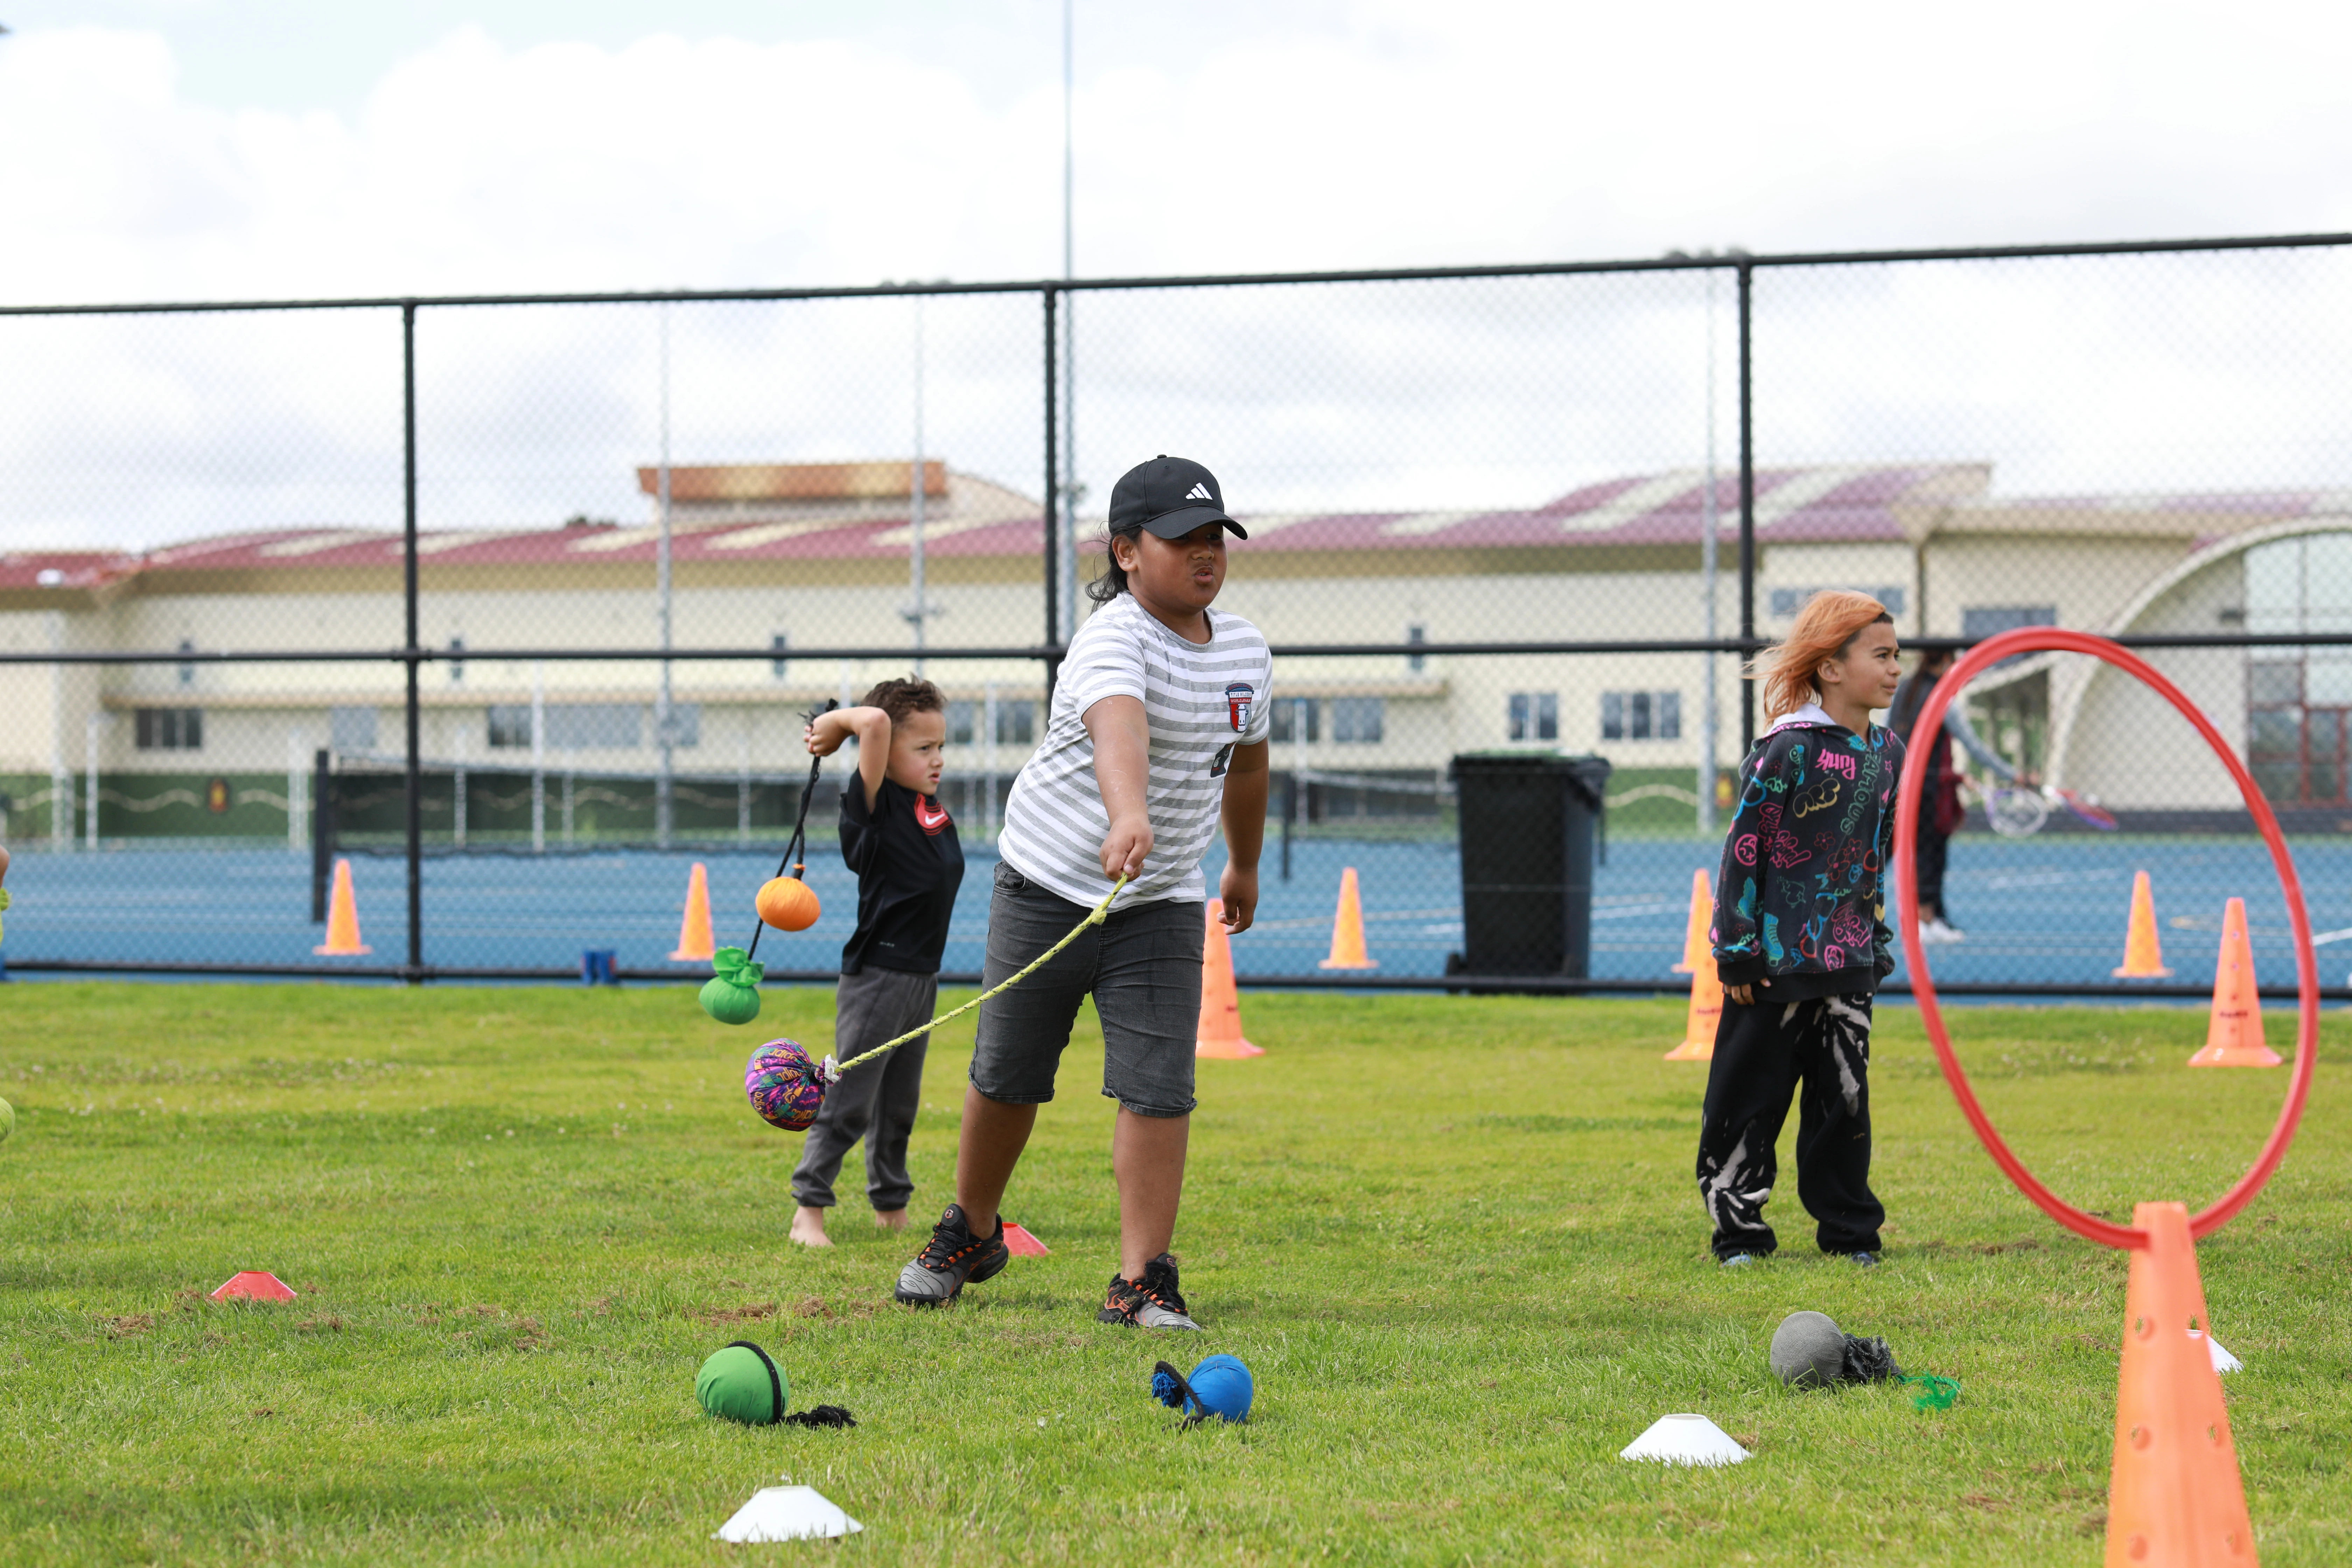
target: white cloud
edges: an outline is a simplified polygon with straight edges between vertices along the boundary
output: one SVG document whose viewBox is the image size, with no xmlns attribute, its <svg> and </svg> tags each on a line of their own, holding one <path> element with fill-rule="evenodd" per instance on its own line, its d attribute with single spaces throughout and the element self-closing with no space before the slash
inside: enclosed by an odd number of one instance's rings
<svg viewBox="0 0 2352 1568">
<path fill-rule="evenodd" d="M 1081 10 L 1079 265 L 1096 273 L 1349 267 L 1654 253 L 1675 244 L 1811 248 L 2352 226 L 2352 140 L 2336 78 L 2352 26 L 2336 8 L 1989 5 L 1960 13 L 1855 5 L 1643 7 L 1382 1 L 1338 11 L 1298 5 L 1187 42 L 1182 18 L 1126 6 Z M 1008 87 L 1005 50 L 970 59 L 874 36 L 773 41 L 687 36 L 512 45 L 468 26 L 390 62 L 356 107 L 322 110 L 207 100 L 184 86 L 173 46 L 153 31 L 30 27 L 0 44 L 0 298 L 18 301 L 794 284 L 1044 275 L 1059 270 L 1060 105 L 1050 61 Z M 1084 301 L 1080 453 L 1098 499 L 1131 448 L 1232 452 L 1228 486 L 1282 506 L 1340 500 L 1414 508 L 1533 500 L 1598 474 L 1689 464 L 1699 437 L 1700 330 L 1690 279 Z M 2338 462 L 2317 419 L 2352 353 L 2336 267 L 2211 260 L 2186 267 L 1906 281 L 1773 279 L 1759 330 L 1765 458 L 1992 458 L 2008 482 L 2084 487 L 2307 479 Z M 397 421 L 397 342 L 385 321 L 1 322 L 0 542 L 160 538 L 243 521 L 383 521 Z M 468 521 L 501 523 L 633 505 L 625 474 L 653 443 L 650 313 L 434 317 L 422 332 L 429 490 Z M 906 444 L 907 305 L 677 314 L 680 457 L 872 455 Z M 930 414 L 935 447 L 954 461 L 1035 489 L 1035 300 L 935 306 Z"/>
</svg>

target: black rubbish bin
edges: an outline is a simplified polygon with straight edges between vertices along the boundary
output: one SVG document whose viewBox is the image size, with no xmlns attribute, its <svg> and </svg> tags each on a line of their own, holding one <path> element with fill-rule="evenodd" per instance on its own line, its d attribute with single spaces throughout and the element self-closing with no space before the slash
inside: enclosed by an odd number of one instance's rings
<svg viewBox="0 0 2352 1568">
<path fill-rule="evenodd" d="M 1531 753 L 1474 753 L 1454 756 L 1450 768 L 1456 787 L 1465 950 L 1449 957 L 1449 973 L 1589 977 L 1592 879 L 1611 764 L 1605 758 Z"/>
</svg>

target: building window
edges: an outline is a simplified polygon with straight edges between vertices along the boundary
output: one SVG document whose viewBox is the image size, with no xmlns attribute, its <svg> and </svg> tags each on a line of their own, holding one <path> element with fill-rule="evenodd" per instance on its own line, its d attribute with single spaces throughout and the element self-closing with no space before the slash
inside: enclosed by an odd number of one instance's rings
<svg viewBox="0 0 2352 1568">
<path fill-rule="evenodd" d="M 179 684 L 184 687 L 193 685 L 195 675 L 195 666 L 192 663 L 183 663 L 177 667 L 177 676 Z M 192 639 L 184 638 L 179 641 L 178 651 L 184 655 L 194 653 L 194 645 Z"/>
<path fill-rule="evenodd" d="M 1412 625 L 1407 627 L 1407 643 L 1417 647 L 1426 644 L 1426 627 L 1421 625 Z M 1425 655 L 1416 652 L 1408 655 L 1408 668 L 1412 672 L 1419 673 L 1423 671 L 1425 665 Z"/>
<path fill-rule="evenodd" d="M 2248 767 L 2269 799 L 2285 805 L 2341 805 L 2352 799 L 2352 648 L 2328 646 L 2270 646 L 2247 650 Z M 2352 532 L 2325 532 L 2271 542 L 2244 552 L 2245 630 L 2286 635 L 2338 631 L 2352 624 Z"/>
<path fill-rule="evenodd" d="M 1793 618 L 1813 597 L 1829 589 L 1815 586 L 1794 588 L 1773 588 L 1770 592 L 1770 614 L 1777 618 Z M 1864 593 L 1876 600 L 1894 616 L 1900 616 L 1906 613 L 1906 589 L 1898 585 L 1880 585 L 1855 588 L 1851 590 Z"/>
<path fill-rule="evenodd" d="M 672 703 L 669 709 L 669 744 L 676 749 L 691 749 L 698 746 L 699 731 L 699 705 L 692 703 Z M 647 710 L 658 743 L 660 730 L 657 708 Z"/>
<path fill-rule="evenodd" d="M 636 749 L 641 743 L 643 709 L 634 704 L 550 704 L 545 708 L 546 742 L 550 748 L 562 751 Z"/>
<path fill-rule="evenodd" d="M 1026 746 L 1034 744 L 1034 703 L 1027 699 L 999 701 L 995 739 L 998 744 Z"/>
<path fill-rule="evenodd" d="M 488 746 L 493 749 L 529 749 L 531 744 L 531 710 L 528 704 L 490 705 L 487 710 Z"/>
<path fill-rule="evenodd" d="M 1343 697 L 1331 700 L 1331 724 L 1333 743 L 1376 744 L 1383 739 L 1384 699 L 1378 697 Z"/>
<path fill-rule="evenodd" d="M 1971 639 L 1981 639 L 2020 627 L 2056 626 L 2056 609 L 2052 605 L 1966 606 L 1962 613 L 1962 635 Z M 2020 654 L 2000 661 L 1994 668 L 2001 668 L 2030 656 Z"/>
<path fill-rule="evenodd" d="M 134 714 L 135 748 L 142 751 L 195 751 L 203 748 L 203 710 L 195 708 L 138 708 Z"/>
<path fill-rule="evenodd" d="M 771 660 L 772 678 L 780 680 L 786 678 L 789 661 L 782 655 L 789 647 L 788 634 L 778 633 L 772 636 L 771 647 L 778 655 Z"/>
<path fill-rule="evenodd" d="M 1963 608 L 1962 633 L 1965 637 L 1980 640 L 2010 630 L 2029 626 L 2049 626 L 2057 625 L 2055 605 L 2011 605 L 2007 606 L 1975 606 Z"/>
<path fill-rule="evenodd" d="M 948 744 L 969 745 L 984 727 L 984 720 L 978 717 L 983 705 L 968 700 L 958 700 L 946 702 L 945 714 Z"/>
<path fill-rule="evenodd" d="M 1601 738 L 1606 741 L 1643 740 L 1675 740 L 1680 738 L 1680 695 L 1678 691 L 1624 691 L 1601 694 Z"/>
<path fill-rule="evenodd" d="M 1280 743 L 1297 743 L 1303 727 L 1305 742 L 1313 743 L 1320 740 L 1320 703 L 1314 699 L 1291 698 L 1273 700 L 1270 715 L 1271 741 Z"/>
<path fill-rule="evenodd" d="M 454 658 L 448 661 L 448 679 L 452 684 L 459 684 L 463 682 L 465 672 L 465 661 L 461 658 Z M 460 636 L 452 636 L 449 644 L 450 652 L 461 655 L 465 647 L 464 638 Z"/>
<path fill-rule="evenodd" d="M 1556 692 L 1512 693 L 1507 698 L 1507 738 L 1513 741 L 1556 741 L 1559 737 L 1559 703 Z"/>
<path fill-rule="evenodd" d="M 335 706 L 330 710 L 330 732 L 331 747 L 338 752 L 354 753 L 373 751 L 377 743 L 378 710 L 372 706 Z"/>
</svg>

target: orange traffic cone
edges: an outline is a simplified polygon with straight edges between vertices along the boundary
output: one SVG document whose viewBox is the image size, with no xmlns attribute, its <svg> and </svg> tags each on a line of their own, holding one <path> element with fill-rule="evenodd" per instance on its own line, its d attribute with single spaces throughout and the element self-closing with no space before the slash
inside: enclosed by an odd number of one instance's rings
<svg viewBox="0 0 2352 1568">
<path fill-rule="evenodd" d="M 1223 910 L 1221 900 L 1209 900 L 1206 908 L 1207 920 L 1201 1013 L 1197 1032 L 1196 1055 L 1202 1058 L 1241 1059 L 1266 1054 L 1244 1037 L 1238 1014 L 1238 993 L 1233 966 L 1229 936 L 1221 918 Z"/>
<path fill-rule="evenodd" d="M 1709 932 L 1712 921 L 1712 894 L 1707 872 L 1702 868 L 1695 870 L 1686 926 L 1685 952 L 1681 961 L 1672 967 L 1675 973 L 1696 973 L 1712 954 Z"/>
<path fill-rule="evenodd" d="M 325 942 L 313 948 L 316 955 L 364 955 L 372 952 L 372 948 L 362 942 L 351 866 L 347 858 L 336 859 Z"/>
<path fill-rule="evenodd" d="M 687 898 L 677 950 L 667 955 L 671 961 L 709 961 L 714 956 L 715 948 L 706 866 L 699 861 L 692 864 Z"/>
<path fill-rule="evenodd" d="M 2231 898 L 2227 901 L 2206 1047 L 2189 1058 L 2191 1067 L 2275 1067 L 2284 1061 L 2264 1041 L 2260 1005 L 2242 898 Z"/>
<path fill-rule="evenodd" d="M 1343 870 L 1329 955 L 1318 964 L 1321 969 L 1368 970 L 1379 967 L 1376 962 L 1369 957 L 1364 931 L 1357 868 L 1348 866 Z"/>
<path fill-rule="evenodd" d="M 1674 1061 L 1710 1061 L 1726 996 L 1710 948 L 1702 948 L 1696 957 L 1684 1041 L 1663 1058 Z"/>
<path fill-rule="evenodd" d="M 1032 1233 L 1017 1223 L 1006 1219 L 1002 1226 L 1008 1253 L 1013 1256 L 1050 1256 L 1050 1249 Z"/>
<path fill-rule="evenodd" d="M 2128 921 L 2125 963 L 2112 972 L 2116 978 L 2158 978 L 2170 976 L 2174 972 L 2163 964 L 2149 876 L 2146 870 L 2136 872 Z"/>
<path fill-rule="evenodd" d="M 2105 1563 L 2112 1568 L 2201 1568 L 2210 1564 L 2256 1564 L 2257 1556 L 2220 1379 L 2200 1333 L 2208 1325 L 2186 1206 L 2179 1203 L 2143 1203 L 2136 1205 L 2134 1225 L 2147 1234 L 2148 1245 L 2131 1253 L 2108 1510 Z"/>
</svg>

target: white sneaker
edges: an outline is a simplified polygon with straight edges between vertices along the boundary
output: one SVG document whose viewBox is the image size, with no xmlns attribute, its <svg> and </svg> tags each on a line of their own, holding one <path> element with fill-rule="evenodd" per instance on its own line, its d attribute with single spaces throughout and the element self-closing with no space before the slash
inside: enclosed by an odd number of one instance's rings
<svg viewBox="0 0 2352 1568">
<path fill-rule="evenodd" d="M 1920 929 L 1920 939 L 1923 944 L 1943 944 L 1965 941 L 1965 934 L 1938 917 L 1923 923 Z"/>
</svg>

